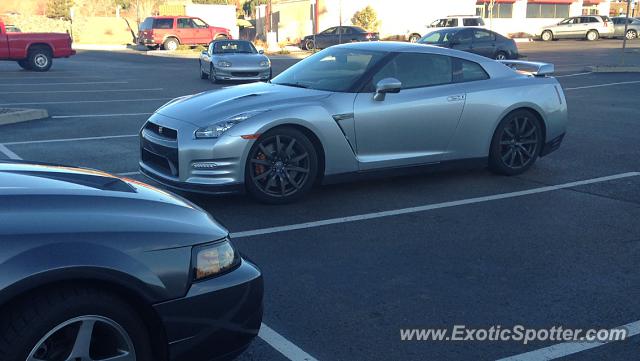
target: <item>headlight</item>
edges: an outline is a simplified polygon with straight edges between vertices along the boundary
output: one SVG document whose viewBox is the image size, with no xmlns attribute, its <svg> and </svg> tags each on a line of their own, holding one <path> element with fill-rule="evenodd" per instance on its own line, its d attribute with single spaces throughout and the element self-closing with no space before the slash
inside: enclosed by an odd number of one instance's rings
<svg viewBox="0 0 640 361">
<path fill-rule="evenodd" d="M 214 124 L 197 130 L 195 133 L 195 138 L 217 138 L 221 136 L 228 130 L 235 125 L 256 115 L 264 112 L 267 110 L 261 110 L 257 111 L 252 111 L 239 114 Z"/>
<path fill-rule="evenodd" d="M 226 240 L 221 242 L 195 247 L 193 251 L 194 280 L 198 280 L 222 274 L 233 268 L 240 263 L 240 257 L 233 248 L 229 240 Z"/>
<path fill-rule="evenodd" d="M 220 61 L 216 64 L 220 67 L 231 67 L 232 65 L 232 63 L 227 61 Z"/>
<path fill-rule="evenodd" d="M 261 67 L 269 67 L 270 65 L 270 61 L 268 60 L 263 60 L 265 61 L 261 61 L 259 65 Z"/>
</svg>

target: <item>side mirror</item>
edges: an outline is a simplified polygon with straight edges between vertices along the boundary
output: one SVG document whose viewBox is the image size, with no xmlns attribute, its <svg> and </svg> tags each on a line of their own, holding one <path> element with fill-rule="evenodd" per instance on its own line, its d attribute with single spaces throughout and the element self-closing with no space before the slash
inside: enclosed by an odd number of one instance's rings
<svg viewBox="0 0 640 361">
<path fill-rule="evenodd" d="M 374 96 L 374 101 L 384 101 L 387 93 L 399 93 L 402 87 L 402 83 L 398 79 L 392 78 L 384 78 L 379 81 L 376 85 L 376 90 Z"/>
<path fill-rule="evenodd" d="M 260 54 L 264 54 L 264 50 L 263 49 L 259 49 L 261 50 L 258 50 L 259 55 Z"/>
<path fill-rule="evenodd" d="M 205 51 L 202 51 L 201 55 L 208 55 L 208 50 L 203 50 Z"/>
</svg>

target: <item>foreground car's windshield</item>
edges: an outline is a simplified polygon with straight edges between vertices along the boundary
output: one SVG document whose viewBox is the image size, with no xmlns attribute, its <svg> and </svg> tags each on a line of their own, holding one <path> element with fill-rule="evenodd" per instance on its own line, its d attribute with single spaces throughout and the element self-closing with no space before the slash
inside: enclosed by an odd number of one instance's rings
<svg viewBox="0 0 640 361">
<path fill-rule="evenodd" d="M 386 52 L 372 51 L 343 48 L 329 48 L 309 57 L 290 68 L 271 81 L 276 84 L 323 90 L 341 92 L 349 91 L 358 80 L 381 59 L 387 54 Z"/>
<path fill-rule="evenodd" d="M 250 42 L 244 41 L 219 41 L 214 43 L 213 52 L 214 54 L 241 53 L 258 53 L 254 46 Z"/>
</svg>

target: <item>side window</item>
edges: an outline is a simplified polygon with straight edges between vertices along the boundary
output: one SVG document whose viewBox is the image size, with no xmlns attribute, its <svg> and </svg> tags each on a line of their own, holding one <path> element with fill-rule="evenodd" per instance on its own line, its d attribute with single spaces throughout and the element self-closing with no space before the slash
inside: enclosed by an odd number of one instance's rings
<svg viewBox="0 0 640 361">
<path fill-rule="evenodd" d="M 495 41 L 495 35 L 492 33 L 488 31 L 482 30 L 474 30 L 474 42 L 476 42 Z"/>
<path fill-rule="evenodd" d="M 193 28 L 194 26 L 192 20 L 188 18 L 179 18 L 177 21 L 177 27 L 182 29 L 189 28 Z"/>
<path fill-rule="evenodd" d="M 207 28 L 208 26 L 204 21 L 200 19 L 194 18 L 193 20 L 192 18 L 192 23 L 198 28 Z"/>
<path fill-rule="evenodd" d="M 473 31 L 468 29 L 466 29 L 457 33 L 454 38 L 455 42 L 459 45 L 467 45 L 471 43 L 473 38 Z"/>
<path fill-rule="evenodd" d="M 333 27 L 335 28 L 330 28 L 326 30 L 323 32 L 321 33 L 324 35 L 332 35 L 337 33 L 337 28 Z"/>
<path fill-rule="evenodd" d="M 446 27 L 457 27 L 458 25 L 458 19 L 456 18 L 451 18 L 453 19 L 448 19 L 446 23 Z"/>
<path fill-rule="evenodd" d="M 417 53 L 400 53 L 382 68 L 372 79 L 372 86 L 382 79 L 392 77 L 401 81 L 403 89 L 409 89 L 439 85 L 451 83 L 453 79 L 452 76 L 452 62 L 450 57 L 441 55 Z"/>
<path fill-rule="evenodd" d="M 464 19 L 463 20 L 463 26 L 479 26 L 477 18 L 466 18 Z"/>
<path fill-rule="evenodd" d="M 463 82 L 468 82 L 472 81 L 485 80 L 489 79 L 488 75 L 481 65 L 474 62 L 461 59 L 457 58 L 453 58 L 454 69 L 453 78 L 454 82 L 458 83 Z"/>
<path fill-rule="evenodd" d="M 347 27 L 343 27 L 342 29 L 341 27 L 341 32 L 342 34 L 346 34 L 351 35 L 352 33 L 352 29 Z"/>
<path fill-rule="evenodd" d="M 153 28 L 156 29 L 172 29 L 173 27 L 173 19 L 155 19 L 153 24 Z"/>
</svg>

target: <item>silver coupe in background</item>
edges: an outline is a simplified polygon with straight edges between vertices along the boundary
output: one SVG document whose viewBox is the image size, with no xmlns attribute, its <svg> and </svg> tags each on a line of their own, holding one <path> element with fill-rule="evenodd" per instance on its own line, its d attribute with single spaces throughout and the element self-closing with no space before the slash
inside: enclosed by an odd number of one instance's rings
<svg viewBox="0 0 640 361">
<path fill-rule="evenodd" d="M 555 78 L 549 76 L 554 70 L 554 65 L 516 61 L 497 61 L 473 54 L 450 49 L 410 43 L 376 42 L 347 44 L 331 47 L 301 61 L 267 83 L 246 84 L 174 99 L 157 110 L 144 125 L 140 133 L 141 149 L 140 169 L 147 176 L 167 186 L 184 191 L 215 193 L 246 191 L 261 201 L 272 203 L 290 202 L 304 196 L 316 183 L 329 183 L 385 171 L 392 175 L 402 174 L 406 170 L 474 160 L 500 174 L 517 175 L 529 169 L 538 158 L 558 149 L 564 136 L 567 122 L 567 105 L 561 86 Z"/>
<path fill-rule="evenodd" d="M 248 41 L 236 40 L 217 40 L 210 43 L 207 50 L 202 52 L 199 59 L 200 73 L 202 79 L 210 79 L 213 83 L 224 80 L 247 81 L 267 81 L 271 79 L 272 75 L 271 63 L 267 56 L 265 56 L 262 50 L 258 51 L 252 43 Z"/>
</svg>

